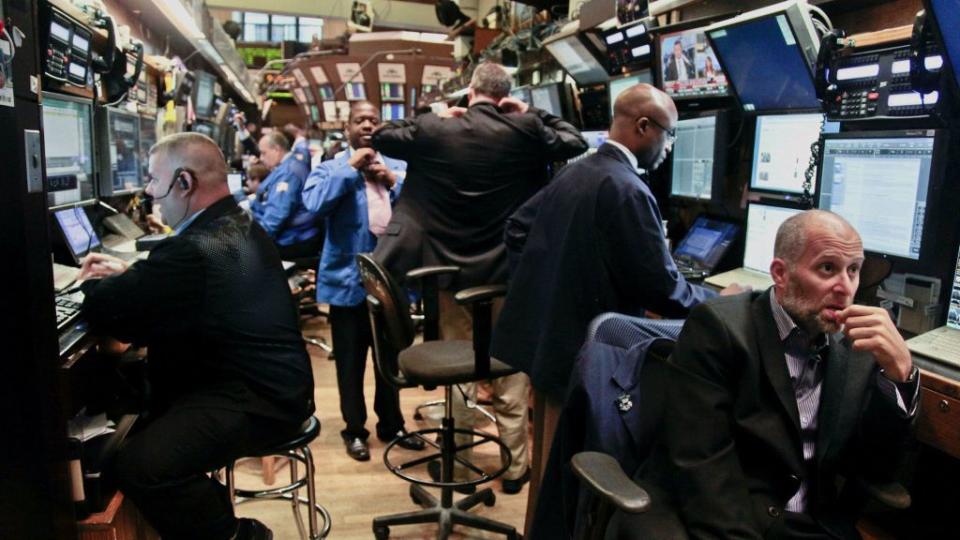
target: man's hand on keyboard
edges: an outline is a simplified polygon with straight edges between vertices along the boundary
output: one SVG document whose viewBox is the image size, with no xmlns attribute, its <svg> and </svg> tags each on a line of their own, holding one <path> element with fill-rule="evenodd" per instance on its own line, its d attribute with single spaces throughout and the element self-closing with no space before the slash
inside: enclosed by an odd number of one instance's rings
<svg viewBox="0 0 960 540">
<path fill-rule="evenodd" d="M 90 253 L 83 259 L 78 280 L 98 279 L 125 272 L 129 265 L 121 259 L 113 256 L 101 253 Z"/>
</svg>

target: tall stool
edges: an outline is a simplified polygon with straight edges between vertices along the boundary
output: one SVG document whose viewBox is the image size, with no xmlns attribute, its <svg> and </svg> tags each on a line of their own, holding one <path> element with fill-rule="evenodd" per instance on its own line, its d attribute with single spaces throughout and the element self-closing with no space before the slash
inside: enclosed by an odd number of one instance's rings
<svg viewBox="0 0 960 540">
<path fill-rule="evenodd" d="M 438 451 L 397 465 L 392 462 L 390 454 L 401 439 L 392 441 L 384 450 L 384 463 L 391 472 L 411 483 L 410 496 L 423 510 L 373 518 L 373 531 L 377 540 L 388 539 L 390 525 L 438 523 L 438 539 L 446 539 L 457 524 L 504 534 L 509 540 L 517 540 L 519 535 L 513 526 L 471 513 L 470 509 L 480 504 L 491 506 L 496 502 L 492 489 L 486 488 L 454 503 L 453 492 L 455 487 L 475 485 L 491 481 L 504 473 L 510 465 L 510 458 L 496 471 L 489 474 L 458 454 L 463 450 L 488 443 L 496 444 L 502 456 L 512 457 L 506 445 L 497 436 L 479 431 L 456 428 L 452 413 L 453 385 L 500 377 L 516 372 L 513 368 L 488 357 L 493 299 L 505 294 L 507 288 L 502 285 L 476 287 L 458 292 L 455 298 L 458 303 L 471 306 L 473 311 L 473 340 L 427 341 L 414 345 L 415 331 L 405 293 L 388 273 L 367 253 L 356 257 L 367 296 L 373 332 L 375 366 L 381 376 L 398 388 L 421 386 L 428 390 L 442 386 L 445 391 L 444 401 L 445 414 L 440 428 L 418 430 L 407 434 L 404 438 L 419 438 Z M 410 469 L 437 460 L 441 463 L 441 476 L 439 482 L 408 475 Z M 474 472 L 477 478 L 459 482 L 453 480 L 454 461 Z M 454 434 L 469 434 L 480 440 L 457 446 Z M 439 500 L 427 491 L 423 486 L 440 487 Z M 439 445 L 427 435 L 439 435 Z"/>
<path fill-rule="evenodd" d="M 329 512 L 322 506 L 316 502 L 316 493 L 314 477 L 315 467 L 309 444 L 320 434 L 320 421 L 312 415 L 303 425 L 300 431 L 294 438 L 252 455 L 243 457 L 260 458 L 271 456 L 282 456 L 290 459 L 290 484 L 276 488 L 259 490 L 240 489 L 236 487 L 234 475 L 234 461 L 226 465 L 226 485 L 233 506 L 254 500 L 273 499 L 284 499 L 290 501 L 300 537 L 318 540 L 327 537 L 331 528 L 331 518 Z M 309 537 L 305 535 L 300 508 L 300 504 L 308 506 Z M 298 464 L 304 464 L 305 472 L 303 477 L 299 477 Z M 307 499 L 300 497 L 298 491 L 306 487 Z M 318 513 L 323 520 L 322 529 L 318 522 Z"/>
</svg>

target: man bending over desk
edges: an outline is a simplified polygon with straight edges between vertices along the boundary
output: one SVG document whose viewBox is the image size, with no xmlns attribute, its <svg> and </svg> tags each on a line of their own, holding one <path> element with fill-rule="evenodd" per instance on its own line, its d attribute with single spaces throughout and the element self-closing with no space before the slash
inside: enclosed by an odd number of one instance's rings
<svg viewBox="0 0 960 540">
<path fill-rule="evenodd" d="M 236 519 L 224 487 L 204 474 L 293 436 L 314 410 L 312 370 L 298 326 L 295 309 L 276 248 L 267 233 L 238 207 L 228 188 L 224 157 L 214 141 L 197 133 L 181 133 L 164 138 L 150 150 L 147 192 L 159 206 L 176 234 L 157 245 L 146 259 L 128 267 L 120 260 L 101 254 L 90 255 L 82 265 L 83 314 L 95 332 L 149 347 L 148 367 L 152 393 L 149 411 L 136 426 L 137 431 L 124 443 L 111 470 L 124 494 L 132 500 L 164 539 L 270 539 L 272 533 L 257 520 Z"/>
<path fill-rule="evenodd" d="M 622 519 L 617 538 L 860 538 L 854 526 L 857 509 L 840 501 L 837 479 L 890 482 L 898 464 L 899 454 L 917 409 L 919 380 L 908 349 L 885 309 L 852 304 L 864 258 L 860 235 L 842 218 L 826 211 L 810 210 L 787 219 L 778 230 L 770 272 L 775 285 L 766 291 L 712 299 L 692 310 L 670 360 L 663 433 L 658 447 L 637 475 L 642 486 L 650 489 L 655 508 L 646 514 Z"/>
</svg>

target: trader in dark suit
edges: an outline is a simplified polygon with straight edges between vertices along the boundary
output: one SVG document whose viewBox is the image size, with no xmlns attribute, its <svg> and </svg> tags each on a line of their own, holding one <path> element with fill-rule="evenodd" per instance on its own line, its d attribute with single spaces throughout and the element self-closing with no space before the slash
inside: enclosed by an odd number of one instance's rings
<svg viewBox="0 0 960 540">
<path fill-rule="evenodd" d="M 668 251 L 657 202 L 638 169 L 656 170 L 671 148 L 678 114 L 670 97 L 650 85 L 642 84 L 627 89 L 616 99 L 609 140 L 593 155 L 564 167 L 550 185 L 532 198 L 511 217 L 506 232 L 507 245 L 518 261 L 502 311 L 494 330 L 490 354 L 530 375 L 534 391 L 534 481 L 543 470 L 577 352 L 583 343 L 590 319 L 605 311 L 639 315 L 648 309 L 666 317 L 683 318 L 691 307 L 716 294 L 686 281 L 677 269 Z M 536 482 L 528 499 L 528 522 L 536 502 Z"/>
<path fill-rule="evenodd" d="M 89 255 L 82 266 L 83 314 L 94 331 L 148 347 L 151 403 L 145 426 L 129 438 L 120 449 L 113 470 L 120 487 L 164 538 L 270 538 L 268 529 L 254 520 L 237 520 L 224 488 L 206 473 L 293 436 L 314 410 L 312 370 L 298 326 L 296 313 L 277 250 L 267 233 L 239 208 L 228 190 L 224 157 L 214 141 L 197 133 L 182 133 L 164 138 L 150 150 L 148 194 L 161 206 L 176 234 L 155 247 L 148 258 L 128 266 L 118 259 L 98 254 Z"/>
<path fill-rule="evenodd" d="M 789 219 L 778 229 L 770 272 L 775 284 L 770 290 L 709 301 L 691 312 L 670 361 L 662 443 L 639 472 L 641 483 L 652 490 L 656 510 L 644 518 L 628 518 L 617 524 L 621 538 L 790 538 L 860 538 L 854 526 L 856 508 L 846 502 L 859 499 L 838 494 L 838 477 L 845 477 L 849 489 L 858 479 L 871 483 L 891 482 L 917 406 L 919 380 L 906 345 L 885 309 L 852 304 L 864 256 L 860 237 L 844 219 L 825 211 L 811 210 Z"/>
<path fill-rule="evenodd" d="M 469 86 L 469 109 L 453 108 L 443 116 L 430 113 L 384 124 L 372 137 L 375 150 L 408 162 L 407 178 L 385 235 L 380 238 L 374 256 L 399 279 L 410 269 L 426 265 L 455 265 L 463 269 L 455 278 L 441 285 L 441 332 L 444 339 L 470 339 L 470 315 L 453 301 L 453 292 L 469 286 L 506 282 L 508 268 L 502 232 L 506 218 L 548 181 L 548 162 L 568 159 L 585 151 L 588 145 L 574 126 L 551 114 L 509 97 L 511 78 L 501 66 L 488 62 L 477 66 Z M 526 447 L 528 383 L 521 373 L 494 382 L 495 406 L 501 436 L 512 451 L 514 463 L 504 476 L 507 493 L 517 492 L 525 479 L 528 459 Z M 474 412 L 462 409 L 463 399 L 457 399 L 457 424 L 468 426 Z"/>
</svg>

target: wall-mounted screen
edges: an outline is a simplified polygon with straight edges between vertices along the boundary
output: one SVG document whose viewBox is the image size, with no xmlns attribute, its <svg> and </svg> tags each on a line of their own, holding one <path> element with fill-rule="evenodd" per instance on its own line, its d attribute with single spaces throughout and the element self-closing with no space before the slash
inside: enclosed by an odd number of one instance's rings
<svg viewBox="0 0 960 540">
<path fill-rule="evenodd" d="M 46 177 L 47 181 L 47 203 L 49 207 L 87 202 L 94 199 L 93 160 L 94 160 L 92 139 L 93 119 L 89 100 L 75 99 L 44 93 L 42 103 L 42 115 Z"/>
<path fill-rule="evenodd" d="M 727 77 L 716 55 L 706 39 L 703 27 L 662 34 L 659 38 L 660 70 L 663 90 L 674 99 L 687 99 L 724 96 L 728 95 Z"/>
</svg>

